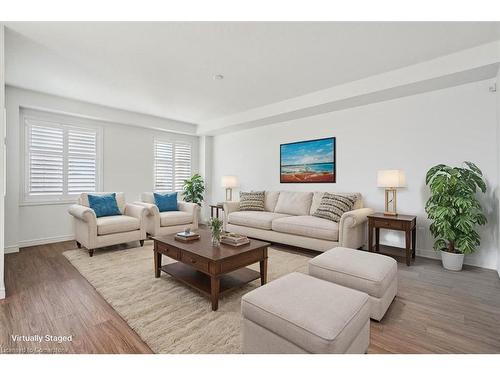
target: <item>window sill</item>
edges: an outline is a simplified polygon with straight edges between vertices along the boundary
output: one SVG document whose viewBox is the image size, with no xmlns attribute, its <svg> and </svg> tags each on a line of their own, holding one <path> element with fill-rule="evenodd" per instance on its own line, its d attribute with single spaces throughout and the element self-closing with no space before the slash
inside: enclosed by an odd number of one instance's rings
<svg viewBox="0 0 500 375">
<path fill-rule="evenodd" d="M 27 207 L 32 206 L 37 206 L 58 205 L 68 205 L 77 204 L 77 200 L 76 199 L 74 200 L 67 200 L 47 201 L 28 201 L 20 202 L 19 205 L 20 207 L 27 206 Z"/>
</svg>

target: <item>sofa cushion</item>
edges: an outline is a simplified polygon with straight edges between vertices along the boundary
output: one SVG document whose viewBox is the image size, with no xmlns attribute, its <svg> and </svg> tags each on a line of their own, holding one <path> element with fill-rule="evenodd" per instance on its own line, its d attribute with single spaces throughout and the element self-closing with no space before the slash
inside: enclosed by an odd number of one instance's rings
<svg viewBox="0 0 500 375">
<path fill-rule="evenodd" d="M 314 192 L 313 195 L 310 211 L 309 215 L 311 215 L 316 212 L 321 202 L 321 200 L 325 192 Z M 342 193 L 330 192 L 330 193 L 339 195 L 343 195 L 356 196 L 356 201 L 353 207 L 353 210 L 363 208 L 363 201 L 362 197 L 360 193 Z"/>
<path fill-rule="evenodd" d="M 291 234 L 308 237 L 334 241 L 338 241 L 339 230 L 338 223 L 324 219 L 312 216 L 292 216 L 273 220 L 272 225 L 272 230 L 278 232 Z"/>
<path fill-rule="evenodd" d="M 271 212 L 247 211 L 237 211 L 229 214 L 228 217 L 228 223 L 238 225 L 268 230 L 272 230 L 272 224 L 273 220 L 286 217 L 289 215 L 275 213 Z"/>
<path fill-rule="evenodd" d="M 102 235 L 127 232 L 140 229 L 140 223 L 139 219 L 133 217 L 122 215 L 117 216 L 109 216 L 97 218 L 97 234 Z"/>
<path fill-rule="evenodd" d="M 397 262 L 391 257 L 359 250 L 337 247 L 322 254 L 314 258 L 309 261 L 309 273 L 313 276 L 368 293 L 370 295 L 378 298 L 382 297 L 397 274 Z"/>
<path fill-rule="evenodd" d="M 274 212 L 284 214 L 301 216 L 299 215 L 308 215 L 309 213 L 312 200 L 312 192 L 299 192 L 281 191 Z"/>
<path fill-rule="evenodd" d="M 369 321 L 369 303 L 367 294 L 306 275 L 299 273 L 291 273 L 243 295 L 241 304 L 243 317 L 289 341 L 308 352 L 315 353 L 344 353 L 362 329 Z"/>
<path fill-rule="evenodd" d="M 264 191 L 253 191 L 249 192 L 240 192 L 240 211 L 264 211 L 264 207 L 265 193 Z"/>
<path fill-rule="evenodd" d="M 266 191 L 265 194 L 264 206 L 264 210 L 270 212 L 274 212 L 279 196 L 280 192 L 278 191 Z"/>
<path fill-rule="evenodd" d="M 193 219 L 193 215 L 187 212 L 181 211 L 168 211 L 164 212 L 160 212 L 160 226 L 163 227 L 186 224 L 190 224 Z"/>
<path fill-rule="evenodd" d="M 316 211 L 311 215 L 336 222 L 339 222 L 343 214 L 352 210 L 353 207 L 356 200 L 356 196 L 352 195 L 340 195 L 328 193 L 325 193 L 322 198 L 320 205 Z"/>
</svg>

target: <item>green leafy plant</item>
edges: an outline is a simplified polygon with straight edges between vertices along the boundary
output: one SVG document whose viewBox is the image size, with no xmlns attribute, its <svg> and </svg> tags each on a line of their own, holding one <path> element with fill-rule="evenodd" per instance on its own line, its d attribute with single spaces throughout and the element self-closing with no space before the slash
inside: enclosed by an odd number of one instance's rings
<svg viewBox="0 0 500 375">
<path fill-rule="evenodd" d="M 456 253 L 468 254 L 474 252 L 480 244 L 480 236 L 475 230 L 477 225 L 485 225 L 487 221 L 476 195 L 477 189 L 485 193 L 486 187 L 481 170 L 473 163 L 465 161 L 463 167 L 452 167 L 442 164 L 434 166 L 426 174 L 426 184 L 430 187 L 431 195 L 426 204 L 425 209 L 431 222 L 430 230 L 436 240 L 433 249 Z"/>
<path fill-rule="evenodd" d="M 203 178 L 198 174 L 194 174 L 191 178 L 184 181 L 183 192 L 182 191 L 184 201 L 189 202 L 195 203 L 201 206 L 201 204 L 204 199 L 204 195 L 205 187 Z"/>
<path fill-rule="evenodd" d="M 209 219 L 208 223 L 208 227 L 210 228 L 212 236 L 212 238 L 216 240 L 216 242 L 220 242 L 220 238 L 222 233 L 223 221 L 218 218 L 213 218 Z"/>
</svg>

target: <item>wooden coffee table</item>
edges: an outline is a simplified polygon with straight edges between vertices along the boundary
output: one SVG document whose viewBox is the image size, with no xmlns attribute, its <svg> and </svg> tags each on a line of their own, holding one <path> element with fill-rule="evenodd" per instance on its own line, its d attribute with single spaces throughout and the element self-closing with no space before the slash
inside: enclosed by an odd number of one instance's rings
<svg viewBox="0 0 500 375">
<path fill-rule="evenodd" d="M 218 247 L 213 247 L 210 232 L 204 229 L 199 229 L 200 239 L 192 242 L 183 242 L 175 240 L 173 235 L 160 236 L 154 237 L 154 263 L 155 277 L 159 278 L 162 271 L 203 293 L 211 298 L 212 310 L 216 311 L 218 307 L 219 295 L 242 286 L 254 280 L 260 278 L 262 286 L 267 282 L 267 262 L 268 254 L 267 249 L 270 243 L 251 239 L 249 244 L 238 247 L 222 244 Z M 161 266 L 161 260 L 162 254 L 178 261 L 177 262 Z M 260 263 L 260 273 L 245 267 L 258 262 Z"/>
</svg>

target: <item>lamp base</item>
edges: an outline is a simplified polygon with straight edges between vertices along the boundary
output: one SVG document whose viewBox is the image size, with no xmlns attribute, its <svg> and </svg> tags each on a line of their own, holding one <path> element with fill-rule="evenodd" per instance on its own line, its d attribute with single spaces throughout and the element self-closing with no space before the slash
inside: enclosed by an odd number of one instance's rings
<svg viewBox="0 0 500 375">
<path fill-rule="evenodd" d="M 384 215 L 389 216 L 397 216 L 396 205 L 397 207 L 397 190 L 394 188 L 387 188 L 385 191 L 385 210 Z"/>
<path fill-rule="evenodd" d="M 226 188 L 226 201 L 232 201 L 232 189 L 230 188 Z"/>
</svg>

